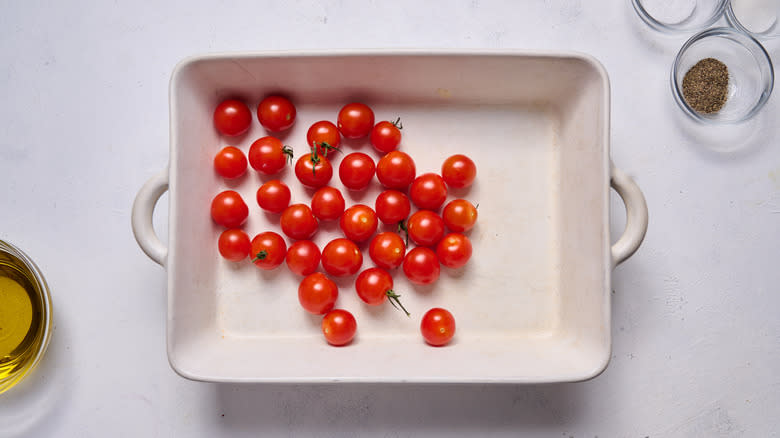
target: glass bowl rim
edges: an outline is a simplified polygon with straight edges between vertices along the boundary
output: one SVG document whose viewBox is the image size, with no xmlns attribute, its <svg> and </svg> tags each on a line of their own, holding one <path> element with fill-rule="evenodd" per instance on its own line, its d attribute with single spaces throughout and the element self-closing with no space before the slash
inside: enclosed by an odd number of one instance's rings
<svg viewBox="0 0 780 438">
<path fill-rule="evenodd" d="M 724 15 L 729 0 L 718 0 L 718 6 L 712 15 L 704 22 L 694 27 L 690 26 L 679 26 L 660 21 L 653 17 L 645 8 L 642 4 L 642 0 L 630 0 L 636 13 L 645 24 L 657 31 L 669 33 L 680 33 L 700 30 L 705 29 L 714 23 Z"/>
<path fill-rule="evenodd" d="M 771 39 L 780 37 L 780 31 L 775 31 L 778 33 L 772 34 L 764 34 L 760 32 L 753 32 L 747 29 L 736 16 L 733 10 L 732 2 L 729 0 L 727 3 L 724 15 L 728 24 L 738 30 L 755 38 L 767 39 Z M 774 25 L 780 29 L 780 23 Z M 780 21 L 780 17 L 776 17 L 776 20 Z"/>
<path fill-rule="evenodd" d="M 677 103 L 684 112 L 694 119 L 700 122 L 714 124 L 740 123 L 752 118 L 764 105 L 772 94 L 774 82 L 774 71 L 771 59 L 762 44 L 749 34 L 730 27 L 718 27 L 705 30 L 694 35 L 684 44 L 678 52 L 672 65 L 670 81 L 673 94 Z M 740 117 L 735 119 L 715 119 L 703 116 L 691 108 L 685 100 L 675 74 L 678 69 L 682 56 L 692 45 L 701 40 L 711 37 L 721 37 L 727 36 L 734 41 L 744 46 L 751 44 L 755 45 L 761 55 L 761 59 L 765 61 L 769 69 L 768 83 L 764 87 L 764 91 L 761 97 L 752 108 Z M 737 37 L 745 40 L 744 42 L 732 37 Z M 758 58 L 756 62 L 762 62 Z"/>
<path fill-rule="evenodd" d="M 25 378 L 31 371 L 35 369 L 44 355 L 48 347 L 51 337 L 53 325 L 52 322 L 52 304 L 50 290 L 46 281 L 40 269 L 30 257 L 26 253 L 16 246 L 4 239 L 0 239 L 0 252 L 6 253 L 18 258 L 33 275 L 36 286 L 41 290 L 43 320 L 44 325 L 43 330 L 43 337 L 30 366 L 22 373 L 15 374 L 4 380 L 0 381 L 0 394 L 11 388 L 17 383 Z"/>
</svg>

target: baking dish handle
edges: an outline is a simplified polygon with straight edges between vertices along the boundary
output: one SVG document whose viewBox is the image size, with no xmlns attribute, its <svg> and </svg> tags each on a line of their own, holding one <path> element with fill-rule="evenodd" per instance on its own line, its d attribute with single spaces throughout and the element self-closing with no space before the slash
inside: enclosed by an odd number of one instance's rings
<svg viewBox="0 0 780 438">
<path fill-rule="evenodd" d="M 631 256 L 640 246 L 645 236 L 648 225 L 648 212 L 645 199 L 637 184 L 626 174 L 611 164 L 611 185 L 623 200 L 626 208 L 626 227 L 622 235 L 611 248 L 611 252 L 613 267 L 621 263 Z"/>
<path fill-rule="evenodd" d="M 157 263 L 163 266 L 165 265 L 168 250 L 156 234 L 153 227 L 153 213 L 156 203 L 163 193 L 168 190 L 169 182 L 169 175 L 167 167 L 166 169 L 149 179 L 138 192 L 133 204 L 131 216 L 132 229 L 137 242 L 144 253 Z"/>
</svg>

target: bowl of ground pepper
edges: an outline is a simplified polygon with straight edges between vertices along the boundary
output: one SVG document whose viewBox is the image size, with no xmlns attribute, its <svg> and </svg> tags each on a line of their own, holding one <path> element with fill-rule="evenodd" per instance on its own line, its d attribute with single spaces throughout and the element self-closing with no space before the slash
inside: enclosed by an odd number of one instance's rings
<svg viewBox="0 0 780 438">
<path fill-rule="evenodd" d="M 756 114 L 765 104 L 772 92 L 774 79 L 772 61 L 763 46 L 751 36 L 731 28 L 712 28 L 699 33 L 690 38 L 682 47 L 675 59 L 671 73 L 671 86 L 675 100 L 683 111 L 697 121 L 708 123 L 736 123 L 748 120 Z"/>
</svg>

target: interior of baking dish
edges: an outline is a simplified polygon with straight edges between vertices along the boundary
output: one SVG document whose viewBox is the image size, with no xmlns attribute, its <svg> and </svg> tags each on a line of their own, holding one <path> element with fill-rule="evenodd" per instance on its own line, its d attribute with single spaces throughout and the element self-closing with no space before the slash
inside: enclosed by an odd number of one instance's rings
<svg viewBox="0 0 780 438">
<path fill-rule="evenodd" d="M 203 56 L 185 60 L 174 70 L 170 91 L 171 127 L 168 283 L 168 354 L 173 368 L 187 378 L 214 381 L 540 382 L 582 380 L 600 373 L 610 358 L 610 272 L 608 230 L 609 138 L 609 92 L 607 75 L 596 61 L 583 55 L 509 52 L 437 53 L 414 52 L 302 54 L 286 53 Z M 413 315 L 409 318 L 387 305 L 372 309 L 361 303 L 354 292 L 353 278 L 337 280 L 341 292 L 337 306 L 351 311 L 358 320 L 358 335 L 352 344 L 339 348 L 327 346 L 320 331 L 321 318 L 305 313 L 297 301 L 298 278 L 283 266 L 273 272 L 261 271 L 248 263 L 234 264 L 219 257 L 216 244 L 220 229 L 210 221 L 209 204 L 218 191 L 230 188 L 241 193 L 251 210 L 244 228 L 252 236 L 267 229 L 280 232 L 276 215 L 262 213 L 255 201 L 255 191 L 266 178 L 251 171 L 240 181 L 228 184 L 213 173 L 213 155 L 223 146 L 234 145 L 246 152 L 252 141 L 267 134 L 255 120 L 249 133 L 237 139 L 219 137 L 211 122 L 215 105 L 226 97 L 240 97 L 255 111 L 258 102 L 269 93 L 284 93 L 296 104 L 298 115 L 294 128 L 280 137 L 300 154 L 306 150 L 305 133 L 311 123 L 324 119 L 334 121 L 341 106 L 354 100 L 370 104 L 379 120 L 403 119 L 402 149 L 414 157 L 418 173 L 439 171 L 444 158 L 457 152 L 469 155 L 478 166 L 477 182 L 470 189 L 451 192 L 449 199 L 461 196 L 479 205 L 479 221 L 469 235 L 474 246 L 473 259 L 459 271 L 443 269 L 440 280 L 429 288 L 410 285 L 400 270 L 394 273 L 395 289 Z M 425 345 L 419 332 L 420 317 L 431 307 L 447 307 L 457 319 L 457 337 L 442 349 Z M 290 168 L 281 176 L 293 190 L 293 201 L 309 203 L 311 191 L 303 190 Z M 376 179 L 367 193 L 344 193 L 348 203 L 372 204 L 380 188 Z M 340 234 L 337 225 L 323 222 L 315 239 L 320 246 Z M 345 141 L 345 151 L 359 150 L 380 158 L 367 141 Z M 343 190 L 336 173 L 331 184 Z M 364 250 L 364 267 L 373 266 Z"/>
</svg>

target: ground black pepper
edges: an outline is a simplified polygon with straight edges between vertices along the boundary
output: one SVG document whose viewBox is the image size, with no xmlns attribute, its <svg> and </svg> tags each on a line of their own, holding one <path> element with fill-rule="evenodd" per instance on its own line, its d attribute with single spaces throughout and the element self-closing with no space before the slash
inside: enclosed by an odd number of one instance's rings
<svg viewBox="0 0 780 438">
<path fill-rule="evenodd" d="M 697 112 L 708 114 L 718 112 L 724 105 L 727 99 L 728 87 L 728 69 L 726 65 L 717 59 L 711 58 L 706 58 L 701 60 L 688 70 L 683 79 L 682 85 L 683 91 L 683 95 L 687 103 Z"/>
</svg>

